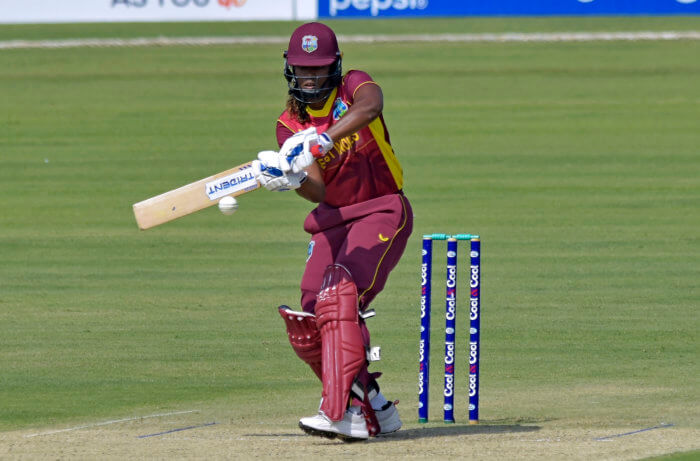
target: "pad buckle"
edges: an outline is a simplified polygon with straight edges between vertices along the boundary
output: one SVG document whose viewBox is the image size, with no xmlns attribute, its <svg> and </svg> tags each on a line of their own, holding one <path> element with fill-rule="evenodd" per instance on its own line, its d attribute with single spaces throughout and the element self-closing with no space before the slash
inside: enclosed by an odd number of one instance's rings
<svg viewBox="0 0 700 461">
<path fill-rule="evenodd" d="M 376 311 L 373 309 L 371 309 L 364 312 L 360 312 L 359 315 L 361 318 L 366 320 L 367 319 L 375 316 L 376 315 Z"/>
</svg>

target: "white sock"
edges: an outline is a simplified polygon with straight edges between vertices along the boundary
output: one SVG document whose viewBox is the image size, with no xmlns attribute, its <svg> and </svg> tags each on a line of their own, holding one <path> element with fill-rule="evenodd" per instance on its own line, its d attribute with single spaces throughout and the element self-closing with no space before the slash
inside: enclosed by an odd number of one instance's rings
<svg viewBox="0 0 700 461">
<path fill-rule="evenodd" d="M 375 397 L 371 399 L 370 403 L 373 409 L 376 410 L 380 410 L 388 402 L 384 396 L 380 391 Z"/>
</svg>

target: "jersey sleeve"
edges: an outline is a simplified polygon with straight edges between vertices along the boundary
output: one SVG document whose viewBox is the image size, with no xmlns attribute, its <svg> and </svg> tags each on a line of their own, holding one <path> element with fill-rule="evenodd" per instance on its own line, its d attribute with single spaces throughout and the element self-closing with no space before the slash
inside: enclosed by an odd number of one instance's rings
<svg viewBox="0 0 700 461">
<path fill-rule="evenodd" d="M 276 126 L 276 133 L 277 141 L 280 148 L 287 139 L 293 135 L 294 133 L 291 128 L 278 119 Z"/>
<path fill-rule="evenodd" d="M 365 72 L 357 70 L 351 70 L 345 75 L 343 84 L 345 85 L 350 101 L 348 102 L 353 103 L 354 101 L 354 97 L 357 90 L 364 85 L 368 84 L 379 85 L 374 81 L 373 81 L 370 75 Z"/>
</svg>

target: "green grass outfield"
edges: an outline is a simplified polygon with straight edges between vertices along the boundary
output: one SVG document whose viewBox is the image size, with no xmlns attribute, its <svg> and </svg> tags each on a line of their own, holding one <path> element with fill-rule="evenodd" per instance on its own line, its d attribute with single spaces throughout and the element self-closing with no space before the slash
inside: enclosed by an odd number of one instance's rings
<svg viewBox="0 0 700 461">
<path fill-rule="evenodd" d="M 389 397 L 400 399 L 404 422 L 416 428 L 420 234 L 428 232 L 479 232 L 483 239 L 482 421 L 495 424 L 555 423 L 567 427 L 650 427 L 664 422 L 699 429 L 700 171 L 700 42 L 696 41 L 565 43 L 396 43 L 344 45 L 345 67 L 367 70 L 384 89 L 386 121 L 405 174 L 406 192 L 415 209 L 415 230 L 405 255 L 374 305 L 379 314 L 369 322 L 375 344 L 383 346 L 382 382 Z M 0 430 L 59 427 L 163 411 L 213 408 L 234 421 L 291 420 L 314 412 L 320 389 L 311 372 L 292 354 L 276 305 L 296 305 L 308 240 L 300 225 L 312 205 L 291 194 L 260 191 L 241 197 L 239 212 L 228 218 L 213 208 L 148 231 L 137 231 L 130 204 L 252 159 L 257 151 L 274 147 L 274 122 L 283 107 L 286 89 L 282 76 L 281 45 L 240 46 L 37 49 L 0 51 Z M 553 31 L 572 30 L 699 30 L 698 18 L 635 18 L 333 22 L 340 33 Z M 223 24 L 0 26 L 0 39 L 218 35 L 244 33 L 289 35 L 292 23 Z M 440 281 L 445 263 L 435 257 L 432 419 L 441 419 Z M 466 423 L 466 311 L 459 312 L 457 421 Z M 466 284 L 466 264 L 462 258 L 459 278 Z"/>
</svg>

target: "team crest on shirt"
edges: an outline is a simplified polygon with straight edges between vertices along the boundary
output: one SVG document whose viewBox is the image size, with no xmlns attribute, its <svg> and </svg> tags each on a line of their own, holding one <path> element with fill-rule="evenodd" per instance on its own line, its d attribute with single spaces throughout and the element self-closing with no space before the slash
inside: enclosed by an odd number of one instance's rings
<svg viewBox="0 0 700 461">
<path fill-rule="evenodd" d="M 302 37 L 302 49 L 308 53 L 311 53 L 318 49 L 318 37 L 311 35 L 307 35 Z"/>
<path fill-rule="evenodd" d="M 341 98 L 337 98 L 334 104 L 332 114 L 334 120 L 338 120 L 347 112 L 348 108 L 348 106 L 343 102 Z"/>
<path fill-rule="evenodd" d="M 315 241 L 311 240 L 313 241 L 310 241 L 307 249 L 307 257 L 306 262 L 308 262 L 312 256 L 314 247 L 315 245 Z"/>
</svg>

